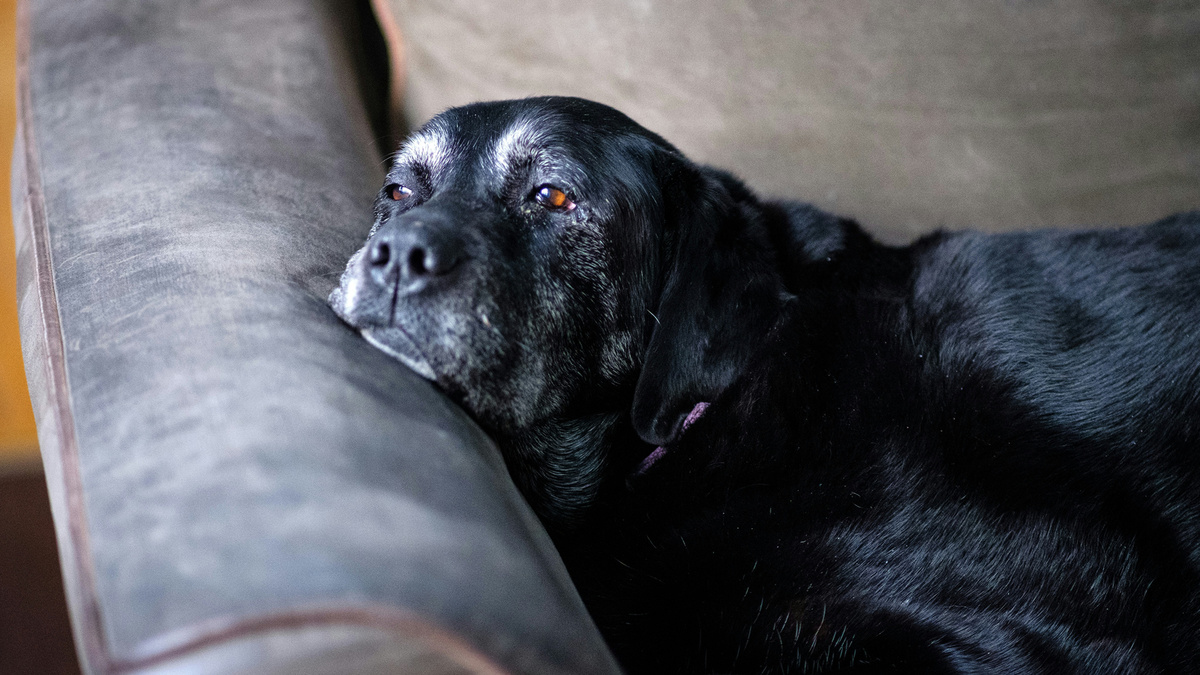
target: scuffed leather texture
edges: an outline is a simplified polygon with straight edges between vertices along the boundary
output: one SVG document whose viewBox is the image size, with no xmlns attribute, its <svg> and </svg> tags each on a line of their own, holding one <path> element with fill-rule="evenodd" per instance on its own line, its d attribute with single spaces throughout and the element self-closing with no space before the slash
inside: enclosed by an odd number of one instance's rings
<svg viewBox="0 0 1200 675">
<path fill-rule="evenodd" d="M 80 651 L 88 672 L 608 673 L 617 671 L 545 535 L 509 481 L 494 446 L 470 420 L 423 381 L 341 324 L 324 302 L 342 266 L 366 235 L 383 168 L 357 91 L 342 3 L 296 0 L 176 2 L 172 0 L 31 0 L 24 8 L 21 86 L 23 134 L 15 155 L 15 187 L 23 342 Z"/>
<path fill-rule="evenodd" d="M 548 94 L 578 95 L 612 105 L 668 139 L 693 159 L 732 170 L 762 194 L 807 200 L 836 213 L 852 216 L 889 241 L 903 241 L 938 227 L 998 230 L 1044 226 L 1136 224 L 1200 206 L 1200 4 L 1189 0 L 1157 3 L 1062 0 L 964 3 L 956 0 L 791 0 L 700 2 L 681 0 L 600 0 L 585 3 L 562 0 L 386 0 L 403 32 L 408 66 L 407 115 L 416 124 L 447 107 L 477 100 Z"/>
</svg>

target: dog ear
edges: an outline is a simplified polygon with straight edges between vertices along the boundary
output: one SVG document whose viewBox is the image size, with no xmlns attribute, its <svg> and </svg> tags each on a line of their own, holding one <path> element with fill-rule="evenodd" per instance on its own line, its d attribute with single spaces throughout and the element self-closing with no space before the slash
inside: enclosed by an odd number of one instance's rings
<svg viewBox="0 0 1200 675">
<path fill-rule="evenodd" d="M 663 445 L 677 438 L 686 416 L 698 402 L 711 402 L 740 376 L 774 324 L 788 299 L 757 200 L 741 183 L 728 174 L 692 164 L 678 154 L 666 153 L 655 170 L 662 188 L 665 223 L 661 268 L 663 273 L 656 309 L 649 320 L 653 323 L 633 401 L 632 422 L 639 436 L 650 444 Z"/>
</svg>

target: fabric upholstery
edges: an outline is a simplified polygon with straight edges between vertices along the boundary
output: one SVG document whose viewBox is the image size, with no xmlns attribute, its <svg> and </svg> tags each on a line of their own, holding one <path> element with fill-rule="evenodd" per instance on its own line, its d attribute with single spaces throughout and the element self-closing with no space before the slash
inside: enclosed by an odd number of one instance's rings
<svg viewBox="0 0 1200 675">
<path fill-rule="evenodd" d="M 671 141 L 692 158 L 733 170 L 761 194 L 802 199 L 855 218 L 890 241 L 902 241 L 937 227 L 997 230 L 1046 226 L 1134 224 L 1200 205 L 1200 5 L 1194 2 L 1106 2 L 1102 0 L 966 3 L 948 0 L 750 1 L 708 2 L 627 0 L 502 0 L 498 2 L 386 0 L 403 32 L 408 67 L 407 116 L 416 125 L 446 107 L 477 100 L 548 94 L 578 95 L 613 105 Z"/>
<path fill-rule="evenodd" d="M 343 3 L 296 0 L 173 2 L 166 0 L 33 0 L 25 5 L 21 72 L 22 128 L 14 181 L 24 349 L 81 657 L 88 672 L 449 672 L 610 673 L 616 669 L 543 531 L 516 492 L 493 445 L 469 419 L 423 381 L 339 322 L 324 301 L 345 261 L 366 235 L 382 166 L 355 82 Z"/>
</svg>

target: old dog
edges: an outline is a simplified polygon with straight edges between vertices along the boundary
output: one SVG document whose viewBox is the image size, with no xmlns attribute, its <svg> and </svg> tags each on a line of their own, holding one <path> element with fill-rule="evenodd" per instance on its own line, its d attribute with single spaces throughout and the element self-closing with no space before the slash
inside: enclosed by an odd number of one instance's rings
<svg viewBox="0 0 1200 675">
<path fill-rule="evenodd" d="M 936 233 L 901 248 L 879 245 L 855 223 L 798 202 L 763 200 L 730 174 L 691 162 L 666 141 L 609 107 L 580 99 L 548 97 L 467 105 L 441 113 L 412 135 L 396 156 L 378 198 L 370 240 L 351 260 L 330 303 L 345 322 L 448 393 L 495 436 L 515 482 L 552 533 L 589 608 L 629 672 L 1200 673 L 1200 212 L 1137 228 L 1000 234 Z"/>
</svg>

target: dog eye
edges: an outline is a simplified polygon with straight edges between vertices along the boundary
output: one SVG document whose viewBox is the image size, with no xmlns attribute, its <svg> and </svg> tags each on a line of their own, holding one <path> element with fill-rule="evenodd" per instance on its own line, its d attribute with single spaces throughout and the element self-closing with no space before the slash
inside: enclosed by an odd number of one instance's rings
<svg viewBox="0 0 1200 675">
<path fill-rule="evenodd" d="M 390 198 L 394 201 L 399 201 L 407 198 L 412 195 L 412 190 L 398 184 L 390 184 L 385 189 Z"/>
<path fill-rule="evenodd" d="M 543 185 L 537 189 L 534 195 L 534 199 L 540 204 L 550 210 L 563 211 L 569 211 L 575 208 L 576 204 L 568 198 L 564 191 L 551 185 Z"/>
</svg>

